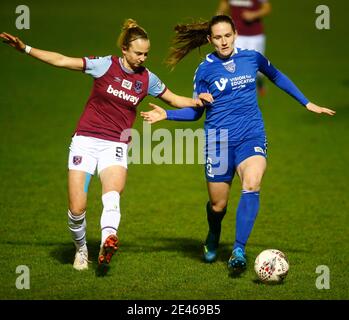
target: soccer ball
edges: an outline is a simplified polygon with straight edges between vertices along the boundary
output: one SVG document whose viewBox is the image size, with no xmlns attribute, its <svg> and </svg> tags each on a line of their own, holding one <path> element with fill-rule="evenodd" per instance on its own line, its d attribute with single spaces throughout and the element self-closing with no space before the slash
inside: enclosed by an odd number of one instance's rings
<svg viewBox="0 0 349 320">
<path fill-rule="evenodd" d="M 283 281 L 287 275 L 289 268 L 289 264 L 286 255 L 282 252 L 276 249 L 268 249 L 261 252 L 256 258 L 254 268 L 256 273 L 258 277 L 262 282 L 269 283 L 279 283 Z"/>
</svg>

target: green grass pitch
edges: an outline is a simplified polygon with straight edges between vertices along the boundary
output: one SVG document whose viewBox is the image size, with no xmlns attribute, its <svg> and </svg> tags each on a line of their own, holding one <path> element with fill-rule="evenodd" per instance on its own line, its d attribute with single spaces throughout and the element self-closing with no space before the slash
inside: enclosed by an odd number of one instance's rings
<svg viewBox="0 0 349 320">
<path fill-rule="evenodd" d="M 349 8 L 345 1 L 272 1 L 273 13 L 266 19 L 267 37 L 267 57 L 296 83 L 310 100 L 338 111 L 335 117 L 320 116 L 306 111 L 294 100 L 269 82 L 267 95 L 260 100 L 268 135 L 269 149 L 268 169 L 263 181 L 260 212 L 247 247 L 248 269 L 240 278 L 229 278 L 226 265 L 234 238 L 236 208 L 239 197 L 240 183 L 234 180 L 227 216 L 224 221 L 218 261 L 210 266 L 201 261 L 202 246 L 207 230 L 205 207 L 207 195 L 202 165 L 130 165 L 128 180 L 121 204 L 122 218 L 119 231 L 121 246 L 106 277 L 97 277 L 95 273 L 100 234 L 101 192 L 98 178 L 93 178 L 90 188 L 87 216 L 87 237 L 92 265 L 88 271 L 79 273 L 72 269 L 74 250 L 67 227 L 67 160 L 70 138 L 90 91 L 92 79 L 80 73 L 52 68 L 0 44 L 1 74 L 0 119 L 0 299 L 194 299 L 348 299 L 349 259 L 348 235 L 349 127 L 349 72 L 346 16 Z M 30 30 L 16 30 L 16 4 L 9 0 L 0 2 L 0 30 L 15 34 L 32 46 L 73 56 L 118 54 L 115 44 L 123 19 L 130 17 L 136 19 L 149 33 L 152 45 L 147 66 L 161 78 L 173 92 L 191 96 L 193 74 L 201 58 L 197 52 L 192 53 L 172 73 L 163 65 L 175 23 L 197 18 L 209 18 L 216 10 L 216 1 L 191 0 L 113 1 L 96 2 L 76 1 L 25 1 L 30 9 Z M 257 283 L 253 268 L 254 259 L 259 252 L 268 248 L 277 248 L 286 253 L 290 261 L 290 273 L 282 285 L 270 286 Z M 327 4 L 331 11 L 331 30 L 317 30 L 315 8 L 320 4 Z M 30 290 L 16 288 L 16 268 L 20 265 L 28 266 L 30 271 Z M 330 289 L 318 290 L 315 284 L 318 275 L 315 271 L 320 264 L 330 268 Z M 193 123 L 165 122 L 154 125 L 153 129 L 202 128 L 203 119 Z M 160 102 L 148 97 L 139 107 L 139 111 L 148 109 L 148 102 Z M 139 117 L 134 127 L 142 130 L 142 121 Z"/>
</svg>

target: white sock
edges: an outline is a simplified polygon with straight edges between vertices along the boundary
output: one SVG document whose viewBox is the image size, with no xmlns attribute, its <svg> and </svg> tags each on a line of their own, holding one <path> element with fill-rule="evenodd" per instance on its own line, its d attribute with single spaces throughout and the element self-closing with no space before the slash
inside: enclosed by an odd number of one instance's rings
<svg viewBox="0 0 349 320">
<path fill-rule="evenodd" d="M 121 216 L 120 211 L 120 196 L 118 192 L 114 191 L 110 191 L 102 195 L 103 209 L 100 222 L 101 228 L 101 244 L 103 244 L 108 236 L 112 234 L 116 235 L 119 225 Z"/>
<path fill-rule="evenodd" d="M 86 246 L 86 223 L 85 212 L 78 216 L 74 215 L 68 209 L 68 226 L 71 233 L 72 238 L 77 249 Z"/>
</svg>

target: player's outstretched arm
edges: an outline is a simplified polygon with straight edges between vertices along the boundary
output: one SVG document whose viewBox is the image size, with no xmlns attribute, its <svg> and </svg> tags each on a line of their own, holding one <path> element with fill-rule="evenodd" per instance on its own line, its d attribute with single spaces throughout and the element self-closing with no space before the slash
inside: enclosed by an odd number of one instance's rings
<svg viewBox="0 0 349 320">
<path fill-rule="evenodd" d="M 21 40 L 19 38 L 5 32 L 1 32 L 0 37 L 4 43 L 6 43 L 17 50 L 21 52 L 25 52 L 29 55 L 39 60 L 54 66 L 59 67 L 66 68 L 72 70 L 83 70 L 84 64 L 82 58 L 74 58 L 68 57 L 58 53 L 42 50 L 36 48 L 32 48 L 26 44 Z"/>
<path fill-rule="evenodd" d="M 311 102 L 309 102 L 306 104 L 306 108 L 310 111 L 321 114 L 322 113 L 332 116 L 336 113 L 335 111 L 328 108 L 318 106 L 315 104 Z"/>
<path fill-rule="evenodd" d="M 140 114 L 143 118 L 144 120 L 150 124 L 156 123 L 156 122 L 167 119 L 167 116 L 166 111 L 162 108 L 153 103 L 149 103 L 149 105 L 154 109 L 146 112 L 143 112 L 143 110 Z"/>
<path fill-rule="evenodd" d="M 177 108 L 194 107 L 201 107 L 205 106 L 206 103 L 210 103 L 214 101 L 213 100 L 212 95 L 208 93 L 204 93 L 200 94 L 198 98 L 194 99 L 182 96 L 177 95 L 172 92 L 168 89 L 166 89 L 165 93 L 161 96 L 161 100 L 172 106 Z"/>
</svg>

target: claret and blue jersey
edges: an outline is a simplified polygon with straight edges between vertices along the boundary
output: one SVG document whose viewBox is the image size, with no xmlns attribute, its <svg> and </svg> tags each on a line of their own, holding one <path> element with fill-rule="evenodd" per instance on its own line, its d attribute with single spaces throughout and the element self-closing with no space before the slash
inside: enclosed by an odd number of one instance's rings
<svg viewBox="0 0 349 320">
<path fill-rule="evenodd" d="M 81 135 L 119 142 L 123 142 L 122 135 L 125 131 L 132 127 L 136 117 L 136 108 L 147 95 L 159 97 L 167 90 L 166 87 L 157 76 L 144 67 L 140 67 L 135 71 L 128 70 L 123 66 L 121 58 L 114 56 L 108 56 L 104 57 L 88 57 L 83 58 L 84 66 L 84 72 L 90 75 L 94 78 L 94 82 L 91 94 L 86 104 L 85 109 L 80 119 L 75 132 L 77 135 Z"/>
</svg>

